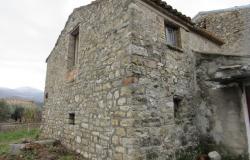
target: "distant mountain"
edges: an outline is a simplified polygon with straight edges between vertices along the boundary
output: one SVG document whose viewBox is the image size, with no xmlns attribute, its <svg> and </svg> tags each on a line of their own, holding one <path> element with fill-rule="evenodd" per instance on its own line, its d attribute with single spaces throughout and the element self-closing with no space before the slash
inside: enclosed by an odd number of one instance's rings
<svg viewBox="0 0 250 160">
<path fill-rule="evenodd" d="M 6 88 L 0 87 L 0 98 L 18 98 L 20 99 L 31 100 L 37 103 L 43 103 L 43 99 L 44 95 L 43 91 L 34 88 L 28 87 L 24 87 L 13 89 Z"/>
</svg>

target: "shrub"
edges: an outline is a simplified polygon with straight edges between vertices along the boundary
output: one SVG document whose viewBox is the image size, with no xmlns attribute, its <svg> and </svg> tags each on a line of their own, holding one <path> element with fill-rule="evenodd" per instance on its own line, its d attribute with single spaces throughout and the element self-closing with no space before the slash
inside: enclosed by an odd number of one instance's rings
<svg viewBox="0 0 250 160">
<path fill-rule="evenodd" d="M 24 116 L 23 114 L 25 121 L 26 122 L 35 122 L 40 121 L 40 117 L 41 111 L 39 108 L 31 107 L 29 108 L 25 108 L 24 111 Z"/>
<path fill-rule="evenodd" d="M 14 106 L 15 110 L 14 108 L 14 112 L 11 116 L 13 120 L 14 119 L 17 123 L 17 121 L 22 122 L 22 120 L 24 113 L 24 108 L 21 106 Z"/>
<path fill-rule="evenodd" d="M 11 113 L 9 106 L 7 105 L 5 101 L 1 100 L 0 103 L 0 121 L 8 121 L 6 120 L 10 119 Z"/>
</svg>

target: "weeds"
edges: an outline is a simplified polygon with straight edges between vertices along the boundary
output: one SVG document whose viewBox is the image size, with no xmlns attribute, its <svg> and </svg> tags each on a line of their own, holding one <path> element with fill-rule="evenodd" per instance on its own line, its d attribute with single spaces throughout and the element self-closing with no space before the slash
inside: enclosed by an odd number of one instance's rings
<svg viewBox="0 0 250 160">
<path fill-rule="evenodd" d="M 39 134 L 39 130 L 37 129 L 31 129 L 30 131 L 24 130 L 20 130 L 12 132 L 10 132 L 0 133 L 0 156 L 3 155 L 7 154 L 8 153 L 10 148 L 9 149 L 9 144 L 14 143 L 19 143 L 22 139 L 27 138 L 31 139 L 35 139 L 37 138 Z"/>
</svg>

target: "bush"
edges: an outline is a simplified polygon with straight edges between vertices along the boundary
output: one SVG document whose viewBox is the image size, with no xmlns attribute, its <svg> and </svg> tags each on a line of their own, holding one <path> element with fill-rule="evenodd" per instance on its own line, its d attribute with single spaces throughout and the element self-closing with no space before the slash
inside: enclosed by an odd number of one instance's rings
<svg viewBox="0 0 250 160">
<path fill-rule="evenodd" d="M 0 103 L 0 121 L 5 121 L 9 120 L 11 115 L 11 111 L 9 107 L 6 103 L 5 101 L 1 100 Z"/>
<path fill-rule="evenodd" d="M 22 122 L 22 121 L 24 114 L 24 107 L 20 106 L 12 106 L 16 109 L 14 109 L 14 113 L 11 115 L 12 119 L 14 119 L 17 123 L 17 121 Z"/>
<path fill-rule="evenodd" d="M 25 108 L 24 111 L 23 115 L 25 123 L 26 122 L 36 122 L 41 120 L 40 118 L 41 110 L 38 108 L 33 107 L 31 108 Z"/>
<path fill-rule="evenodd" d="M 176 155 L 176 160 L 196 160 L 198 156 L 204 154 L 204 152 L 200 149 L 202 148 L 199 147 L 195 148 L 190 148 L 186 150 L 183 150 L 177 151 L 175 155 Z"/>
<path fill-rule="evenodd" d="M 0 122 L 6 122 L 11 120 L 12 119 L 16 121 L 17 122 L 40 122 L 41 120 L 41 108 L 35 105 L 29 105 L 25 106 L 19 105 L 8 105 L 4 100 L 0 100 Z"/>
</svg>

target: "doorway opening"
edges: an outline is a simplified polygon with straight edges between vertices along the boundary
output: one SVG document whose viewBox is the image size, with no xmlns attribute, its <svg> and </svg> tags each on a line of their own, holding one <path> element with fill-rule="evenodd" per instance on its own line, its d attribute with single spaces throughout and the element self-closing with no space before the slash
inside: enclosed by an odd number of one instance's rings
<svg viewBox="0 0 250 160">
<path fill-rule="evenodd" d="M 245 93 L 247 106 L 248 114 L 248 119 L 250 122 L 250 116 L 249 118 L 250 112 L 250 86 L 245 86 Z"/>
</svg>

